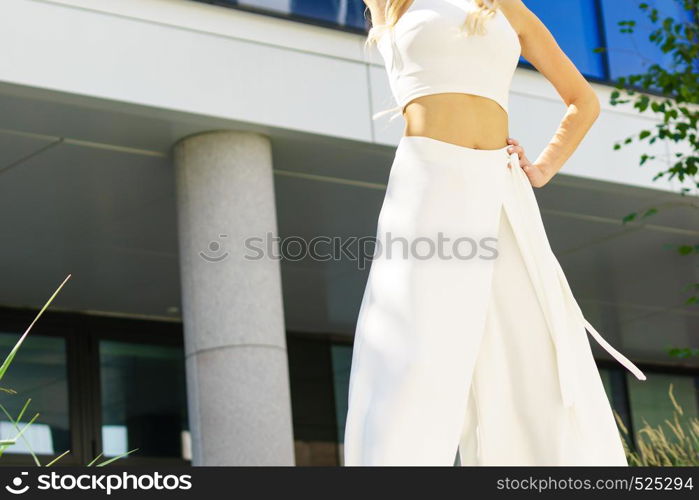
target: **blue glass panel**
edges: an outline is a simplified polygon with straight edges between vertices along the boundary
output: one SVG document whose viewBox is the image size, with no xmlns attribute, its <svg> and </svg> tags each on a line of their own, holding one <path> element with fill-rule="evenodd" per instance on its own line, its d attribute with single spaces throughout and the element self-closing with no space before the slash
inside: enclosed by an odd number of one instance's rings
<svg viewBox="0 0 699 500">
<path fill-rule="evenodd" d="M 348 7 L 345 21 L 345 25 L 361 29 L 367 28 L 367 23 L 365 15 L 366 6 L 362 0 L 348 0 Z"/>
<path fill-rule="evenodd" d="M 323 1 L 313 0 L 292 0 L 291 3 L 293 13 L 300 16 L 326 21 L 337 25 L 354 27 L 361 29 L 365 27 L 363 14 L 365 6 L 362 0 L 327 0 Z"/>
<path fill-rule="evenodd" d="M 605 62 L 602 54 L 594 53 L 593 49 L 602 45 L 598 19 L 597 2 L 593 0 L 523 0 L 527 7 L 539 17 L 553 35 L 562 49 L 584 75 L 597 78 L 605 78 Z"/>
<path fill-rule="evenodd" d="M 293 13 L 301 16 L 315 18 L 330 22 L 337 22 L 338 13 L 338 2 L 334 1 L 324 1 L 320 2 L 316 0 L 291 0 L 291 8 Z"/>
<path fill-rule="evenodd" d="M 663 19 L 670 16 L 678 20 L 688 21 L 692 19 L 691 11 L 684 10 L 680 2 L 673 0 L 644 0 L 652 8 L 658 9 L 660 20 L 656 23 L 652 23 L 648 18 L 647 13 L 639 9 L 637 0 L 601 0 L 609 57 L 610 70 L 612 79 L 638 73 L 643 73 L 650 64 L 658 63 L 668 68 L 672 60 L 670 56 L 662 53 L 659 47 L 648 40 L 649 34 L 660 26 Z M 632 34 L 621 33 L 618 21 L 633 20 L 637 23 Z"/>
<path fill-rule="evenodd" d="M 249 7 L 261 10 L 265 10 L 279 14 L 292 14 L 296 16 L 322 22 L 359 29 L 366 29 L 364 13 L 365 7 L 363 0 L 237 0 L 218 0 L 228 4 Z"/>
</svg>

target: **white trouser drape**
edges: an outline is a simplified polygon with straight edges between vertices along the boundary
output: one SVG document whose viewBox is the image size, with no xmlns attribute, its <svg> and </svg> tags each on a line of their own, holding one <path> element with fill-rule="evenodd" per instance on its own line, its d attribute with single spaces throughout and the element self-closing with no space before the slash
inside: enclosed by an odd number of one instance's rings
<svg viewBox="0 0 699 500">
<path fill-rule="evenodd" d="M 584 331 L 591 330 L 571 292 L 560 265 L 550 249 L 534 194 L 515 154 L 509 156 L 506 149 L 482 150 L 462 147 L 426 137 L 408 136 L 401 138 L 391 169 L 386 194 L 378 219 L 376 251 L 358 317 L 352 361 L 344 449 L 346 465 L 453 465 L 458 446 L 463 464 L 556 465 L 626 465 L 621 439 Z M 603 340 L 595 330 L 590 332 L 600 344 L 639 378 L 645 377 L 634 365 Z"/>
</svg>

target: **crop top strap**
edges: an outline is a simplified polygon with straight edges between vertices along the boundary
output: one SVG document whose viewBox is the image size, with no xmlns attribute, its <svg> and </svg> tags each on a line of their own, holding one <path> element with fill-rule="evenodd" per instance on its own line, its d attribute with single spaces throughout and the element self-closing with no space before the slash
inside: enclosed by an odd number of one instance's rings
<svg viewBox="0 0 699 500">
<path fill-rule="evenodd" d="M 403 67 L 403 62 L 400 53 L 396 44 L 395 34 L 393 25 L 387 25 L 389 8 L 392 0 L 386 0 L 384 16 L 384 24 L 373 26 L 369 31 L 369 35 L 376 33 L 378 37 L 380 37 L 386 34 L 389 36 L 391 52 L 391 70 L 400 71 Z M 383 110 L 372 115 L 373 120 L 392 112 L 394 114 L 389 118 L 389 122 L 402 115 L 402 107 L 399 103 L 399 105 Z"/>
<path fill-rule="evenodd" d="M 403 68 L 403 63 L 400 52 L 398 49 L 396 42 L 394 26 L 390 25 L 388 27 L 390 43 L 391 47 L 392 59 L 392 69 L 396 71 L 401 71 Z M 386 23 L 388 16 L 388 10 L 392 0 L 386 0 L 385 11 L 384 23 Z"/>
<path fill-rule="evenodd" d="M 380 111 L 372 115 L 372 120 L 376 120 L 380 117 L 392 112 L 394 112 L 388 120 L 391 121 L 398 117 L 402 115 L 402 110 L 403 106 L 399 105 Z"/>
</svg>

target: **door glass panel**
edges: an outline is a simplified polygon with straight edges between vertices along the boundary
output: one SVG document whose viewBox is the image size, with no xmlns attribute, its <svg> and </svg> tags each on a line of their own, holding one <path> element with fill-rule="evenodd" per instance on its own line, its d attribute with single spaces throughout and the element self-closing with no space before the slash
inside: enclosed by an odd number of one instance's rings
<svg viewBox="0 0 699 500">
<path fill-rule="evenodd" d="M 32 399 L 18 424 L 21 429 L 35 414 L 40 413 L 37 418 L 14 445 L 9 446 L 3 453 L 28 454 L 31 450 L 38 455 L 57 455 L 71 448 L 71 437 L 69 423 L 69 409 L 66 355 L 66 343 L 64 338 L 28 334 L 1 382 L 0 403 L 15 421 L 27 401 Z M 20 333 L 4 333 L 0 334 L 0 364 L 21 337 Z M 16 436 L 18 430 L 5 413 L 0 411 L 0 439 L 10 439 Z"/>
<path fill-rule="evenodd" d="M 684 414 L 681 418 L 688 422 L 688 419 L 699 417 L 699 408 L 697 402 L 697 388 L 694 376 L 654 373 L 649 373 L 645 381 L 638 381 L 631 373 L 627 375 L 631 411 L 634 433 L 644 426 L 646 420 L 651 427 L 661 426 L 669 437 L 672 433 L 665 423 L 666 418 L 672 420 L 674 408 L 669 395 L 669 386 L 673 384 L 673 395 L 679 405 L 682 409 Z"/>
<path fill-rule="evenodd" d="M 176 346 L 142 344 L 103 340 L 99 345 L 101 386 L 102 438 L 104 456 L 116 456 L 138 447 L 133 456 L 156 457 L 178 457 L 189 459 L 184 356 L 182 347 Z"/>
</svg>

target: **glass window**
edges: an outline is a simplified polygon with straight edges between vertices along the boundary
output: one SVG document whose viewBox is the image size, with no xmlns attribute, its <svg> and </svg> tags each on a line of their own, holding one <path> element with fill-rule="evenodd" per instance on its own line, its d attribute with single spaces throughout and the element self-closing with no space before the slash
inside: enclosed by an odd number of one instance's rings
<svg viewBox="0 0 699 500">
<path fill-rule="evenodd" d="M 178 346 L 154 345 L 107 340 L 101 340 L 99 346 L 102 421 L 101 426 L 103 456 L 115 456 L 138 447 L 134 455 L 146 457 L 173 457 L 190 458 L 186 404 L 185 370 L 183 348 Z"/>
<path fill-rule="evenodd" d="M 279 14 L 291 15 L 312 20 L 363 30 L 366 26 L 364 14 L 365 6 L 363 0 L 328 0 L 322 1 L 314 0 L 220 0 L 220 3 L 235 5 L 273 12 Z"/>
<path fill-rule="evenodd" d="M 670 384 L 673 384 L 673 394 L 677 402 L 684 412 L 683 418 L 690 418 L 699 416 L 699 408 L 697 400 L 697 388 L 694 376 L 653 373 L 648 373 L 646 381 L 639 381 L 632 375 L 627 372 L 627 380 L 629 391 L 629 397 L 634 433 L 644 426 L 645 421 L 653 427 L 662 426 L 668 436 L 671 433 L 664 423 L 666 419 L 672 419 L 674 408 L 669 395 Z"/>
<path fill-rule="evenodd" d="M 603 368 L 599 369 L 600 376 L 602 380 L 606 394 L 610 401 L 613 401 L 614 397 L 612 383 L 613 385 L 612 378 L 612 370 Z"/>
<path fill-rule="evenodd" d="M 692 11 L 684 10 L 678 1 L 672 0 L 644 0 L 651 7 L 659 10 L 659 21 L 653 24 L 648 18 L 648 13 L 639 9 L 637 0 L 601 0 L 602 5 L 604 26 L 610 67 L 611 79 L 615 80 L 620 77 L 633 74 L 644 73 L 649 65 L 657 63 L 669 68 L 672 61 L 671 56 L 662 52 L 660 48 L 648 39 L 650 33 L 661 26 L 662 20 L 667 17 L 688 21 L 692 20 Z M 621 33 L 618 21 L 635 20 L 636 24 L 632 33 Z"/>
<path fill-rule="evenodd" d="M 35 414 L 39 412 L 39 416 L 24 433 L 17 444 L 9 446 L 3 453 L 28 454 L 31 448 L 36 455 L 57 455 L 71 449 L 71 437 L 69 423 L 69 410 L 66 356 L 66 343 L 63 338 L 34 335 L 30 334 L 23 343 L 0 384 L 3 390 L 0 394 L 1 403 L 14 420 L 18 416 L 28 399 L 32 399 L 19 423 L 20 428 L 32 419 Z M 0 363 L 4 360 L 21 336 L 19 333 L 0 333 Z M 3 411 L 0 415 L 0 438 L 5 439 L 13 438 L 18 431 Z"/>
<path fill-rule="evenodd" d="M 344 433 L 348 402 L 349 379 L 352 355 L 352 345 L 340 344 L 334 344 L 332 348 L 333 381 L 334 385 L 335 402 L 337 418 L 338 442 L 343 444 L 344 440 Z"/>
<path fill-rule="evenodd" d="M 601 33 L 599 28 L 597 2 L 593 0 L 568 0 L 562 1 L 540 0 L 526 0 L 527 7 L 539 17 L 553 35 L 562 49 L 584 75 L 597 78 L 605 78 L 605 61 L 603 55 L 592 50 L 602 45 Z"/>
<path fill-rule="evenodd" d="M 362 0 L 333 0 L 321 2 L 317 0 L 292 0 L 291 3 L 293 13 L 300 16 L 318 19 L 343 26 L 349 26 L 361 29 L 365 26 L 363 14 L 365 6 Z"/>
<path fill-rule="evenodd" d="M 630 412 L 628 400 L 625 373 L 625 369 L 616 368 L 600 368 L 599 371 L 607 395 L 614 412 L 618 415 L 627 431 L 630 427 Z M 620 432 L 627 441 L 633 441 L 633 437 L 624 434 L 622 427 L 619 427 Z"/>
<path fill-rule="evenodd" d="M 319 466 L 337 465 L 338 457 L 336 435 L 335 400 L 333 394 L 333 382 L 331 378 L 331 365 L 330 344 L 327 339 L 318 339 L 293 336 L 287 336 L 287 344 L 292 410 L 293 427 L 297 465 L 306 466 L 310 465 Z"/>
</svg>

